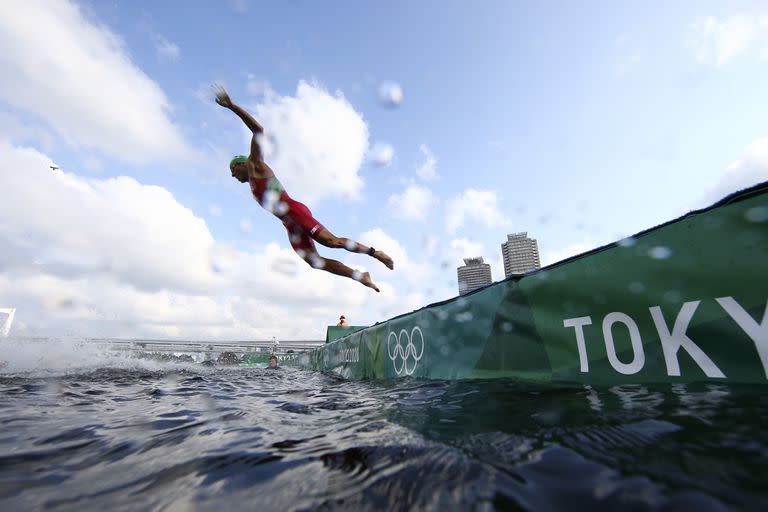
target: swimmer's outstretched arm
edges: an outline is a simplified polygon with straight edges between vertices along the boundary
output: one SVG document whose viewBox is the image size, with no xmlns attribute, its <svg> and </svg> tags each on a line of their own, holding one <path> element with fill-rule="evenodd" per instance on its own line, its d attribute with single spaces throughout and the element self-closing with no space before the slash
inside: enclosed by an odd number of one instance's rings
<svg viewBox="0 0 768 512">
<path fill-rule="evenodd" d="M 263 127 L 246 111 L 238 105 L 232 102 L 226 90 L 220 85 L 215 85 L 214 88 L 216 100 L 217 103 L 222 106 L 229 109 L 241 118 L 247 127 L 255 134 L 263 133 Z"/>
</svg>

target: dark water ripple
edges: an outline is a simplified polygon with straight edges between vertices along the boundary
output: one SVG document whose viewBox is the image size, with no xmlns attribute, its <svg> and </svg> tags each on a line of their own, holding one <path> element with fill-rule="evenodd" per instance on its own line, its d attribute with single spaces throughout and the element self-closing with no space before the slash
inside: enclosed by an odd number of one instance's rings
<svg viewBox="0 0 768 512">
<path fill-rule="evenodd" d="M 104 369 L 56 377 L 0 376 L 0 504 L 3 510 L 435 510 L 768 510 L 768 495 L 765 479 L 768 469 L 768 399 L 760 388 L 701 385 L 586 387 L 563 388 L 525 385 L 507 381 L 447 382 L 441 381 L 351 382 L 297 369 L 199 369 L 157 371 Z"/>
</svg>

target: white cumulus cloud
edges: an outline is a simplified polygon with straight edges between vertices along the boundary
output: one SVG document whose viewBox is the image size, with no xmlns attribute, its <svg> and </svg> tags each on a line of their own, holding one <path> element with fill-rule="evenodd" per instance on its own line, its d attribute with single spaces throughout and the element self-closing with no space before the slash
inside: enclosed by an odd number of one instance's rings
<svg viewBox="0 0 768 512">
<path fill-rule="evenodd" d="M 746 149 L 743 157 L 729 166 L 724 173 L 717 184 L 709 191 L 697 207 L 703 207 L 708 206 L 727 195 L 734 192 L 768 180 L 768 136 L 757 140 L 750 144 Z"/>
<path fill-rule="evenodd" d="M 161 57 L 173 60 L 177 59 L 180 55 L 180 48 L 176 44 L 169 41 L 162 36 L 158 35 L 156 38 L 156 48 L 158 53 Z"/>
<path fill-rule="evenodd" d="M 256 106 L 256 116 L 274 142 L 274 151 L 268 162 L 291 195 L 300 201 L 311 203 L 317 199 L 339 197 L 358 199 L 364 183 L 358 173 L 367 151 L 368 143 L 368 128 L 360 113 L 356 111 L 339 91 L 333 96 L 317 85 L 300 81 L 295 96 L 282 96 L 275 94 L 267 94 L 263 102 Z"/>
<path fill-rule="evenodd" d="M 542 267 L 561 261 L 572 256 L 574 256 L 596 248 L 598 245 L 590 240 L 586 240 L 575 243 L 559 248 L 552 250 L 546 252 L 541 259 L 541 263 Z"/>
<path fill-rule="evenodd" d="M 451 240 L 450 245 L 456 256 L 458 261 L 464 258 L 483 256 L 487 258 L 488 256 L 484 253 L 483 244 L 466 239 L 462 238 L 460 239 L 455 239 Z"/>
<path fill-rule="evenodd" d="M 73 275 L 85 272 L 104 272 L 140 288 L 157 289 L 165 287 L 188 290 L 210 289 L 218 280 L 211 270 L 210 261 L 213 239 L 204 222 L 176 201 L 168 191 L 160 187 L 143 185 L 128 176 L 103 180 L 87 179 L 59 170 L 54 173 L 49 168 L 51 158 L 30 148 L 18 148 L 0 141 L 0 188 L 3 196 L 0 202 L 0 239 L 6 248 L 0 251 L 0 260 L 9 265 L 8 257 L 27 254 L 27 258 L 15 261 L 27 269 L 35 261 L 52 272 L 62 275 Z"/>
<path fill-rule="evenodd" d="M 419 148 L 424 156 L 424 161 L 416 170 L 417 175 L 423 180 L 427 181 L 431 181 L 437 176 L 436 167 L 437 161 L 434 155 L 431 151 L 425 144 L 421 144 Z"/>
<path fill-rule="evenodd" d="M 371 246 L 384 251 L 393 259 L 396 273 L 404 276 L 411 284 L 415 284 L 423 287 L 425 283 L 429 283 L 431 277 L 433 273 L 433 264 L 412 260 L 404 246 L 395 239 L 379 228 L 367 231 L 361 235 L 360 242 L 370 247 Z M 370 267 L 376 276 L 381 276 L 383 281 L 389 277 L 387 273 L 392 271 L 383 266 Z"/>
<path fill-rule="evenodd" d="M 393 194 L 388 200 L 388 208 L 392 215 L 396 217 L 408 220 L 424 220 L 432 208 L 438 203 L 438 199 L 428 188 L 417 185 L 411 185 L 401 194 Z"/>
<path fill-rule="evenodd" d="M 256 96 L 260 96 L 267 93 L 269 91 L 271 91 L 271 86 L 269 82 L 265 80 L 256 78 L 256 76 L 252 74 L 248 74 L 248 80 L 246 88 L 249 94 Z"/>
<path fill-rule="evenodd" d="M 497 192 L 485 190 L 467 189 L 463 194 L 450 200 L 447 205 L 446 228 L 449 233 L 453 233 L 464 225 L 467 220 L 472 220 L 490 228 L 502 226 L 510 222 L 499 210 Z"/>
<path fill-rule="evenodd" d="M 691 24 L 686 42 L 688 47 L 694 52 L 698 61 L 719 67 L 731 60 L 748 52 L 754 45 L 766 43 L 765 36 L 768 31 L 768 26 L 762 23 L 757 17 L 745 15 L 735 15 L 723 20 L 713 16 L 700 17 Z"/>
<path fill-rule="evenodd" d="M 338 317 L 339 309 L 355 315 L 362 322 L 374 322 L 378 303 L 371 291 L 358 283 L 311 268 L 288 247 L 287 240 L 269 244 L 255 252 L 246 252 L 214 240 L 205 222 L 181 204 L 163 187 L 143 185 L 132 178 L 91 179 L 60 170 L 50 171 L 51 158 L 36 150 L 0 142 L 0 293 L 4 307 L 18 308 L 14 329 L 18 335 L 60 336 L 65 333 L 87 336 L 263 339 L 273 336 L 297 339 L 321 339 L 326 324 Z M 390 285 L 390 302 L 397 303 L 399 295 Z M 377 272 L 391 272 L 382 266 Z"/>
<path fill-rule="evenodd" d="M 9 106 L 35 114 L 72 147 L 94 149 L 130 162 L 145 162 L 155 160 L 189 157 L 191 153 L 178 129 L 169 118 L 169 102 L 161 88 L 133 63 L 121 40 L 102 25 L 97 25 L 86 19 L 78 6 L 67 0 L 9 1 L 0 2 L 0 55 L 0 99 Z"/>
</svg>

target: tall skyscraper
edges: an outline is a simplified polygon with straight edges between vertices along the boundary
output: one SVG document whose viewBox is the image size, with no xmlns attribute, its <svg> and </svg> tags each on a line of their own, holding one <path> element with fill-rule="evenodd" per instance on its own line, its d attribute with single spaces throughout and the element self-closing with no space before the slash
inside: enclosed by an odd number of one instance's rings
<svg viewBox="0 0 768 512">
<path fill-rule="evenodd" d="M 505 277 L 509 277 L 512 273 L 523 273 L 540 268 L 540 260 L 537 241 L 527 237 L 527 232 L 507 234 L 508 241 L 501 245 L 504 265 Z"/>
<path fill-rule="evenodd" d="M 472 258 L 464 258 L 465 266 L 457 267 L 457 274 L 460 296 L 469 292 L 486 285 L 491 284 L 492 280 L 490 265 L 485 263 L 482 256 Z"/>
</svg>

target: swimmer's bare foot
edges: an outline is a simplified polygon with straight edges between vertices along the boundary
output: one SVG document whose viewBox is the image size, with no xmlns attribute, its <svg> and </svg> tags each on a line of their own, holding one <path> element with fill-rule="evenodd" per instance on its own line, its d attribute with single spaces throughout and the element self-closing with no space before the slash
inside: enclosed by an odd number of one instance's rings
<svg viewBox="0 0 768 512">
<path fill-rule="evenodd" d="M 394 264 L 392 258 L 382 251 L 376 250 L 372 256 L 381 262 L 390 269 L 393 269 Z"/>
<path fill-rule="evenodd" d="M 364 272 L 360 281 L 363 284 L 368 287 L 373 289 L 377 292 L 379 292 L 380 291 L 378 287 L 374 284 L 368 272 Z"/>
</svg>

